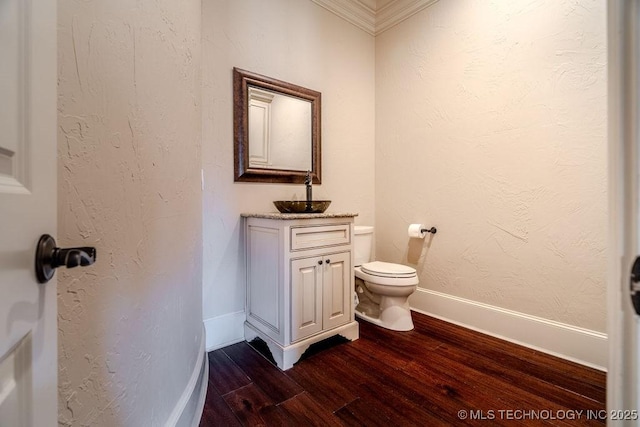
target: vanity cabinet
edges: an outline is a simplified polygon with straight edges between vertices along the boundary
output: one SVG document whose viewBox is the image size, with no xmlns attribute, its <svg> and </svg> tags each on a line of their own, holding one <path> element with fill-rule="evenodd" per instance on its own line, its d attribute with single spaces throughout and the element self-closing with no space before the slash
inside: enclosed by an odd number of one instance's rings
<svg viewBox="0 0 640 427">
<path fill-rule="evenodd" d="M 245 339 L 249 342 L 257 337 L 266 342 L 277 365 L 284 370 L 290 368 L 311 344 L 335 335 L 341 335 L 350 340 L 358 339 L 358 324 L 354 319 L 353 294 L 354 285 L 353 264 L 353 214 L 243 214 L 244 219 L 247 293 L 246 306 Z"/>
</svg>

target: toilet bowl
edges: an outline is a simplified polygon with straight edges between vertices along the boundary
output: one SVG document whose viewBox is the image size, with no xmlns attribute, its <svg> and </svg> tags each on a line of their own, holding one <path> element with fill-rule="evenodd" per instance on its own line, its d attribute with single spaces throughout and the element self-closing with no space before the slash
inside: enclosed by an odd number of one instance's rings
<svg viewBox="0 0 640 427">
<path fill-rule="evenodd" d="M 358 302 L 355 308 L 355 315 L 360 318 L 382 327 L 397 331 L 408 331 L 414 329 L 408 302 L 408 298 L 416 289 L 419 282 L 415 269 L 404 265 L 378 261 L 369 262 L 371 255 L 371 248 L 373 233 L 373 227 L 367 226 L 355 226 L 354 230 L 355 264 L 354 272 L 355 276 L 355 287 Z"/>
</svg>

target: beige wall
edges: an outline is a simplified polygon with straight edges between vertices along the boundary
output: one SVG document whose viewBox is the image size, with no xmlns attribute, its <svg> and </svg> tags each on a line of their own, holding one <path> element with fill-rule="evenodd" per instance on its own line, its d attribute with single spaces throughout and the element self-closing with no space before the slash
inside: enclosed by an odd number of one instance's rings
<svg viewBox="0 0 640 427">
<path fill-rule="evenodd" d="M 357 223 L 372 224 L 374 219 L 374 38 L 310 1 L 292 0 L 204 0 L 203 5 L 203 137 L 202 160 L 204 171 L 203 224 L 204 253 L 203 272 L 203 307 L 205 320 L 244 310 L 245 289 L 239 213 L 276 211 L 271 201 L 305 197 L 304 185 L 233 183 L 232 68 L 237 67 L 313 89 L 322 92 L 322 184 L 314 187 L 314 198 L 332 200 L 330 211 L 359 212 Z"/>
<path fill-rule="evenodd" d="M 376 38 L 376 222 L 378 259 L 411 264 L 418 268 L 421 287 L 597 331 L 605 331 L 606 213 L 606 4 L 602 1 L 493 1 L 448 0 L 438 2 Z M 439 227 L 430 245 L 409 241 L 405 230 L 412 221 Z"/>
<path fill-rule="evenodd" d="M 58 105 L 59 207 L 58 244 L 65 245 L 91 245 L 97 247 L 97 262 L 93 267 L 59 272 L 59 420 L 61 425 L 128 426 L 163 425 L 176 406 L 195 368 L 202 331 L 202 243 L 200 172 L 201 122 L 200 96 L 201 14 L 200 1 L 99 1 L 60 0 L 58 7 Z"/>
<path fill-rule="evenodd" d="M 60 424 L 139 425 L 164 423 L 185 387 L 197 357 L 201 321 L 243 310 L 245 297 L 239 212 L 273 210 L 272 200 L 304 197 L 303 185 L 234 183 L 231 70 L 236 66 L 323 92 L 323 184 L 314 188 L 315 197 L 333 199 L 332 211 L 359 211 L 358 224 L 376 224 L 378 258 L 417 266 L 422 287 L 594 330 L 605 331 L 605 289 L 606 155 L 605 2 L 508 2 L 440 1 L 375 39 L 312 2 L 296 0 L 206 0 L 201 2 L 93 2 L 61 0 L 59 4 L 59 244 L 97 246 L 100 261 L 92 268 L 59 272 Z M 430 247 L 406 239 L 407 224 L 420 221 L 440 228 Z M 200 167 L 204 171 L 204 194 L 200 190 Z"/>
</svg>

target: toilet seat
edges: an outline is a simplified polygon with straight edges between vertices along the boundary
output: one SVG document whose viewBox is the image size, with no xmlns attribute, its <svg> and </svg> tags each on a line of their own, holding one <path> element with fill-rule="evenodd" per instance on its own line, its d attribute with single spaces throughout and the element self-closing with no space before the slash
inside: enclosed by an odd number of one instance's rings
<svg viewBox="0 0 640 427">
<path fill-rule="evenodd" d="M 354 272 L 356 277 L 365 281 L 371 283 L 378 285 L 393 287 L 401 287 L 414 286 L 418 284 L 419 280 L 417 274 L 412 275 L 414 276 L 396 277 L 385 277 L 368 273 L 362 270 L 362 266 L 354 267 Z"/>
<path fill-rule="evenodd" d="M 388 278 L 410 278 L 416 276 L 416 269 L 404 265 L 391 263 L 378 261 L 374 261 L 372 262 L 361 264 L 361 270 L 365 273 L 374 276 Z"/>
</svg>

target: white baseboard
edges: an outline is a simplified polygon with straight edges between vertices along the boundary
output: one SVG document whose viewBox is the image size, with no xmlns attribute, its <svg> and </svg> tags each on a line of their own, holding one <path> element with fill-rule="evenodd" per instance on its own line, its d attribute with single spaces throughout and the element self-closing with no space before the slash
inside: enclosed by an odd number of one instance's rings
<svg viewBox="0 0 640 427">
<path fill-rule="evenodd" d="M 191 427 L 198 427 L 200 423 L 204 409 L 206 398 L 208 386 L 209 378 L 209 368 L 208 357 L 204 357 L 203 362 L 202 371 L 195 390 L 198 390 L 197 399 L 195 402 L 195 409 L 194 414 L 191 420 Z"/>
<path fill-rule="evenodd" d="M 165 425 L 167 427 L 189 427 L 198 426 L 203 412 L 207 389 L 208 382 L 209 368 L 208 360 L 205 350 L 205 332 L 203 326 L 198 353 L 198 358 L 195 364 L 190 378 L 181 396 L 169 417 Z"/>
<path fill-rule="evenodd" d="M 233 344 L 244 340 L 244 323 L 246 316 L 244 311 L 240 311 L 211 318 L 204 321 L 206 336 L 206 348 L 207 352 Z"/>
<path fill-rule="evenodd" d="M 464 327 L 582 364 L 599 370 L 606 371 L 608 352 L 607 334 L 602 333 L 529 315 L 426 289 L 419 288 L 409 299 L 411 309 Z"/>
</svg>

